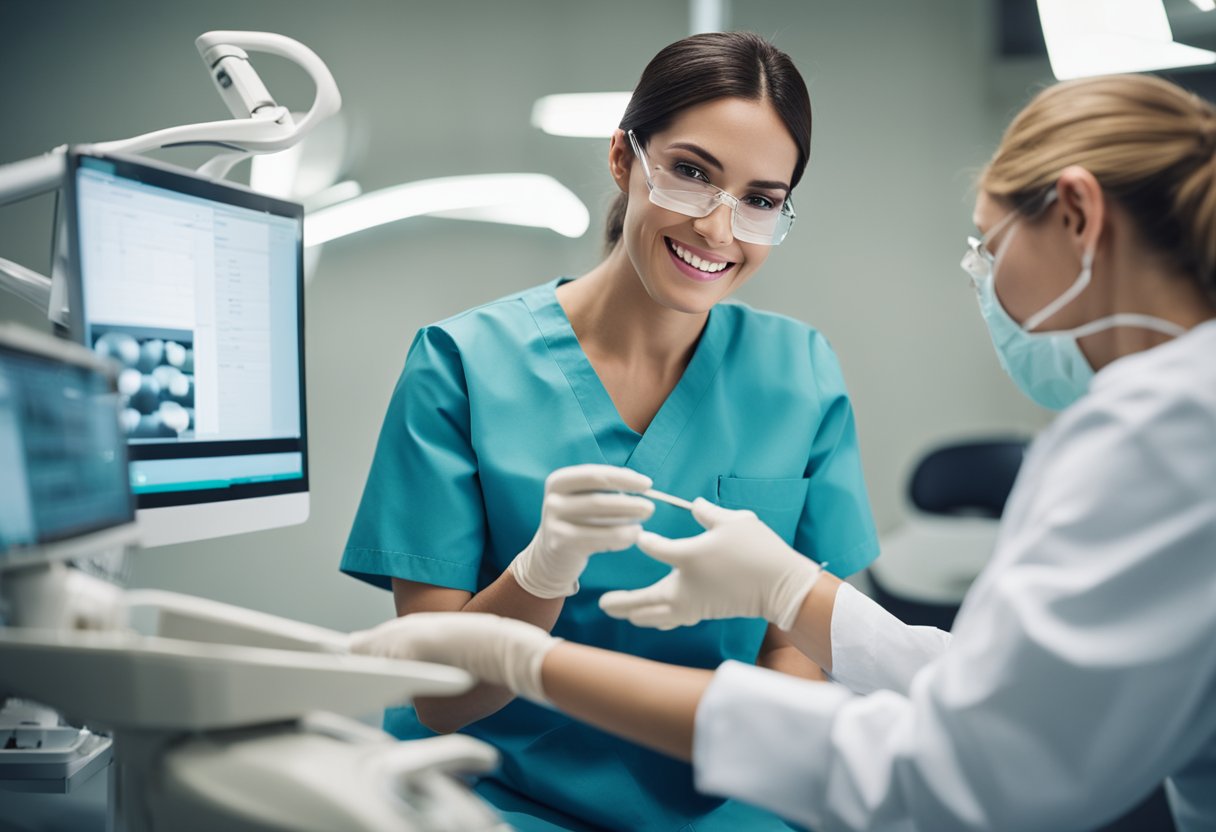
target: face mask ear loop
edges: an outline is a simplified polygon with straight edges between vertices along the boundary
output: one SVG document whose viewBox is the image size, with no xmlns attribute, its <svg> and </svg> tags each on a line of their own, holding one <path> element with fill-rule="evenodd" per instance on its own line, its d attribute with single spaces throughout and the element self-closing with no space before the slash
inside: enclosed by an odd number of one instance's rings
<svg viewBox="0 0 1216 832">
<path fill-rule="evenodd" d="M 1117 313 L 1061 333 L 1076 339 L 1083 338 L 1098 332 L 1118 327 L 1131 327 L 1152 330 L 1174 338 L 1179 337 L 1187 332 L 1185 328 L 1170 321 L 1138 313 Z"/>
<path fill-rule="evenodd" d="M 1082 271 L 1069 289 L 1039 312 L 1029 318 L 1022 326 L 1024 331 L 1031 332 L 1076 298 L 1089 284 L 1092 278 L 1092 267 L 1094 252 L 1092 248 L 1087 250 L 1083 256 Z"/>
<path fill-rule="evenodd" d="M 993 254 L 993 259 L 988 265 L 988 274 L 986 278 L 995 281 L 996 272 L 1009 248 L 1012 241 L 1020 229 L 1021 225 L 1019 221 L 1015 221 L 1010 224 L 1009 232 L 1007 232 L 999 250 Z M 1005 224 L 1003 221 L 998 227 Z"/>
</svg>

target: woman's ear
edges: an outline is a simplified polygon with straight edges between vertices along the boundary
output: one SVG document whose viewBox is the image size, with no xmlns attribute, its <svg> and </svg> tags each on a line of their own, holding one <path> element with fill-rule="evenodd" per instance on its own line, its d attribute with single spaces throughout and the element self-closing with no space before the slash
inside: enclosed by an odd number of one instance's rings
<svg viewBox="0 0 1216 832">
<path fill-rule="evenodd" d="M 618 128 L 612 133 L 609 150 L 609 160 L 610 174 L 620 190 L 626 194 L 629 189 L 630 174 L 634 157 L 628 137 L 624 131 Z"/>
<path fill-rule="evenodd" d="M 1062 225 L 1080 259 L 1087 253 L 1095 253 L 1106 218 L 1105 194 L 1100 184 L 1091 172 L 1080 166 L 1070 166 L 1062 171 L 1057 181 L 1057 191 L 1061 208 Z"/>
</svg>

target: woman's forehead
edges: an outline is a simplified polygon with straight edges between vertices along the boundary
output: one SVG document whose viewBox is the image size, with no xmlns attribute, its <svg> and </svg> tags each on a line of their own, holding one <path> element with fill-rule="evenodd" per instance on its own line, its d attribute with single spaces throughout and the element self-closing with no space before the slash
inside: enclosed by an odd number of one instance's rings
<svg viewBox="0 0 1216 832">
<path fill-rule="evenodd" d="M 724 98 L 698 104 L 681 111 L 664 130 L 652 137 L 653 147 L 662 151 L 674 145 L 693 145 L 708 152 L 730 173 L 738 172 L 753 177 L 779 180 L 787 182 L 798 160 L 798 147 L 781 117 L 769 101 L 734 98 Z"/>
<path fill-rule="evenodd" d="M 972 220 L 977 229 L 985 231 L 995 223 L 1006 212 L 1001 205 L 995 198 L 983 191 L 979 191 L 976 197 L 973 209 Z"/>
</svg>

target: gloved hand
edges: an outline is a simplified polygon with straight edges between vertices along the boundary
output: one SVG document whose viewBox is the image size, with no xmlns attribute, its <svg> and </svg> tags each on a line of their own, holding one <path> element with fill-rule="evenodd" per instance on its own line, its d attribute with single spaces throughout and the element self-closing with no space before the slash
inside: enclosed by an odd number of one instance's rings
<svg viewBox="0 0 1216 832">
<path fill-rule="evenodd" d="M 546 703 L 541 681 L 541 668 L 545 654 L 562 639 L 553 637 L 545 630 L 523 621 L 485 613 L 436 612 L 410 614 L 389 621 L 371 629 L 352 633 L 349 637 L 349 652 L 379 657 L 433 662 L 461 668 L 481 681 L 506 686 L 514 693 L 541 704 Z"/>
<path fill-rule="evenodd" d="M 653 585 L 638 590 L 606 592 L 600 599 L 600 607 L 611 617 L 625 618 L 635 625 L 663 629 L 692 625 L 704 620 L 738 617 L 760 617 L 787 631 L 792 627 L 805 598 L 822 571 L 820 566 L 791 548 L 752 512 L 725 509 L 698 497 L 691 513 L 708 531 L 692 538 L 670 539 L 645 531 L 636 541 L 640 549 L 652 557 L 675 567 L 671 573 Z"/>
<path fill-rule="evenodd" d="M 588 464 L 558 469 L 547 477 L 540 523 L 534 538 L 512 562 L 509 567 L 517 583 L 531 595 L 548 599 L 573 595 L 578 591 L 578 579 L 592 554 L 623 550 L 632 546 L 642 530 L 641 523 L 654 512 L 654 503 L 642 497 L 612 492 L 641 492 L 651 487 L 651 478 L 627 468 Z"/>
</svg>

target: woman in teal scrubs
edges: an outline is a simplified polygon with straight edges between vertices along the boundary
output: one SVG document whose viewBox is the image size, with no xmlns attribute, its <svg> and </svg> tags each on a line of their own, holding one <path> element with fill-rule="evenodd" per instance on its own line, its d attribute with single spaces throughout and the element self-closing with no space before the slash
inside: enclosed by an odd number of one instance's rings
<svg viewBox="0 0 1216 832">
<path fill-rule="evenodd" d="M 791 191 L 806 168 L 812 116 L 804 82 L 786 55 L 753 34 L 696 35 L 666 47 L 648 64 L 609 148 L 609 169 L 622 193 L 609 218 L 607 259 L 579 279 L 557 279 L 422 329 L 415 338 L 391 403 L 342 562 L 343 572 L 393 591 L 398 615 L 445 609 L 490 612 L 531 622 L 574 641 L 692 667 L 714 668 L 729 658 L 814 678 L 820 671 L 762 619 L 729 619 L 666 632 L 641 629 L 608 617 L 596 603 L 606 591 L 645 587 L 668 570 L 633 548 L 595 555 L 566 592 L 532 594 L 513 563 L 534 550 L 540 516 L 569 496 L 546 493 L 546 477 L 557 468 L 590 463 L 625 468 L 639 483 L 690 499 L 703 496 L 723 506 L 751 509 L 807 558 L 831 552 L 830 570 L 844 576 L 866 566 L 878 552 L 863 480 L 852 411 L 835 355 L 821 334 L 802 323 L 726 300 L 756 272 L 793 223 Z M 503 688 L 483 685 L 460 697 L 426 700 L 386 714 L 386 730 L 403 739 L 460 729 L 499 748 L 502 766 L 477 789 L 519 830 L 587 829 L 722 830 L 788 828 L 777 817 L 755 808 L 696 794 L 689 767 L 512 696 Z M 645 528 L 671 538 L 701 531 L 686 511 L 659 504 Z M 607 533 L 602 525 L 564 525 L 574 549 Z M 637 517 L 622 519 L 622 528 L 637 528 Z"/>
</svg>

